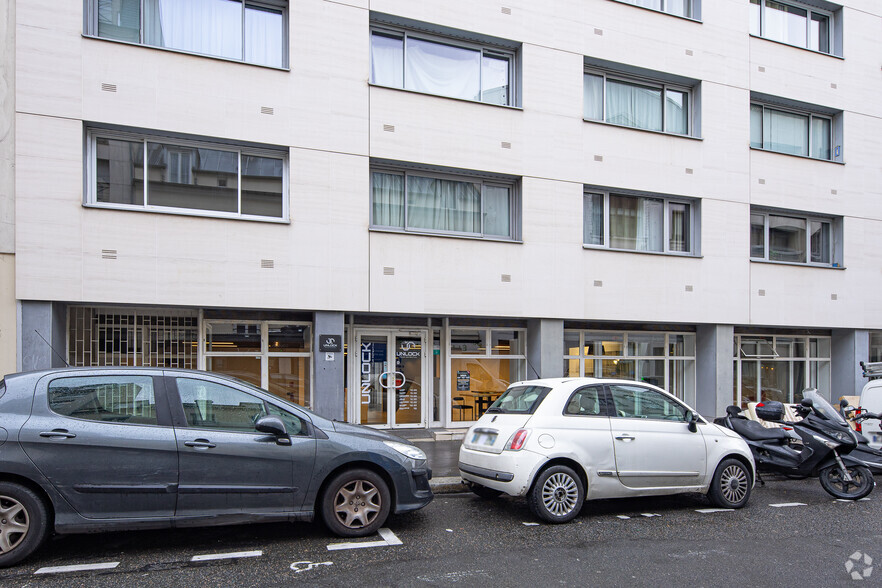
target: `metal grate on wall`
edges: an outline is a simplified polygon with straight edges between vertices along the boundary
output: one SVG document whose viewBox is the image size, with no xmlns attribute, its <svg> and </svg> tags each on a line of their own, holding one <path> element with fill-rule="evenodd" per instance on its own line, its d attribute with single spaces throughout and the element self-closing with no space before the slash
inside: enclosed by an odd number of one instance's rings
<svg viewBox="0 0 882 588">
<path fill-rule="evenodd" d="M 89 307 L 70 307 L 68 311 L 69 336 L 68 347 L 69 363 L 73 366 L 97 367 L 108 366 L 139 366 L 195 369 L 197 365 L 198 345 L 198 318 L 195 313 L 184 311 L 160 311 Z"/>
</svg>

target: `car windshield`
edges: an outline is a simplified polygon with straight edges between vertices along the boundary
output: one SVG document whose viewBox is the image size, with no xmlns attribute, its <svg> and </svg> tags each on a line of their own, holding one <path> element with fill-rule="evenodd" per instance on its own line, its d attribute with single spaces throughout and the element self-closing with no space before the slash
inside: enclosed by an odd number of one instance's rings
<svg viewBox="0 0 882 588">
<path fill-rule="evenodd" d="M 824 418 L 841 424 L 845 424 L 845 420 L 815 389 L 808 389 L 803 392 L 803 397 L 812 401 L 813 409 Z"/>
<path fill-rule="evenodd" d="M 486 413 L 502 413 L 525 414 L 533 414 L 536 409 L 550 390 L 550 388 L 539 386 L 514 386 L 509 388 L 487 409 Z"/>
</svg>

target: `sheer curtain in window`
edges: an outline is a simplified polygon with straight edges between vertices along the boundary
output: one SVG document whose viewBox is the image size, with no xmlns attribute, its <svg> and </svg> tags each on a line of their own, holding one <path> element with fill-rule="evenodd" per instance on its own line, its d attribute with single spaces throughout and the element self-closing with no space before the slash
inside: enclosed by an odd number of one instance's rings
<svg viewBox="0 0 882 588">
<path fill-rule="evenodd" d="M 662 131 L 662 104 L 661 89 L 646 87 L 608 79 L 606 85 L 606 101 L 607 111 L 606 120 L 611 123 L 651 130 Z"/>
<path fill-rule="evenodd" d="M 373 212 L 372 225 L 381 226 L 404 228 L 405 220 L 404 195 L 404 176 L 400 174 L 393 174 L 374 172 L 372 176 L 372 208 Z"/>
<path fill-rule="evenodd" d="M 812 135 L 811 139 L 812 143 L 811 148 L 811 157 L 822 159 L 831 159 L 831 120 L 818 117 L 812 117 L 811 126 Z"/>
<path fill-rule="evenodd" d="M 245 11 L 245 62 L 276 67 L 282 67 L 284 46 L 283 38 L 284 26 L 282 12 L 258 7 L 246 6 Z"/>
<path fill-rule="evenodd" d="M 480 72 L 482 52 L 408 37 L 406 43 L 405 85 L 407 89 L 471 100 L 480 100 L 481 94 Z"/>
<path fill-rule="evenodd" d="M 242 2 L 230 0 L 144 0 L 145 12 L 145 42 L 150 45 L 234 59 L 243 59 L 243 42 L 242 37 L 243 7 Z"/>
<path fill-rule="evenodd" d="M 433 230 L 480 234 L 481 230 L 481 185 L 477 183 L 465 182 L 409 175 L 407 179 L 407 227 Z"/>
<path fill-rule="evenodd" d="M 768 0 L 763 15 L 765 19 L 765 27 L 764 36 L 771 39 L 803 47 L 807 47 L 807 11 L 796 7 Z"/>
<path fill-rule="evenodd" d="M 509 188 L 500 186 L 484 185 L 483 190 L 483 235 L 511 237 L 511 233 L 510 192 Z"/>
<path fill-rule="evenodd" d="M 809 121 L 808 116 L 765 108 L 763 114 L 763 147 L 778 152 L 805 156 L 809 155 L 808 140 Z"/>
<path fill-rule="evenodd" d="M 603 201 L 604 197 L 603 194 L 584 194 L 583 216 L 583 243 L 587 245 L 603 245 L 603 224 L 604 220 Z"/>
<path fill-rule="evenodd" d="M 644 251 L 663 251 L 664 227 L 663 223 L 664 209 L 664 204 L 662 200 L 615 195 L 610 195 L 610 246 L 614 248 Z"/>
<path fill-rule="evenodd" d="M 639 198 L 637 210 L 637 249 L 641 251 L 663 251 L 663 230 L 664 204 L 662 200 L 658 200 L 646 198 Z"/>
<path fill-rule="evenodd" d="M 584 76 L 583 87 L 583 115 L 585 119 L 596 120 L 603 120 L 603 77 L 599 75 L 586 73 Z"/>
<path fill-rule="evenodd" d="M 404 42 L 403 37 L 384 34 L 374 32 L 371 36 L 371 83 L 399 88 L 404 87 Z"/>
<path fill-rule="evenodd" d="M 688 134 L 688 117 L 689 107 L 688 102 L 689 98 L 687 92 L 678 91 L 668 89 L 665 93 L 666 97 L 665 102 L 665 121 L 666 131 L 671 133 L 684 134 Z"/>
</svg>

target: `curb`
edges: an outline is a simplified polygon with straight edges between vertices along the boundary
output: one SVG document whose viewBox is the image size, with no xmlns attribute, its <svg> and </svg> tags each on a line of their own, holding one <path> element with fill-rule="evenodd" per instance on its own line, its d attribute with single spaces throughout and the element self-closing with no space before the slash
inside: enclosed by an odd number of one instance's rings
<svg viewBox="0 0 882 588">
<path fill-rule="evenodd" d="M 448 494 L 464 492 L 468 492 L 469 488 L 465 484 L 461 478 L 457 476 L 453 476 L 451 477 L 438 477 L 430 480 L 430 485 L 431 489 L 434 494 Z"/>
</svg>

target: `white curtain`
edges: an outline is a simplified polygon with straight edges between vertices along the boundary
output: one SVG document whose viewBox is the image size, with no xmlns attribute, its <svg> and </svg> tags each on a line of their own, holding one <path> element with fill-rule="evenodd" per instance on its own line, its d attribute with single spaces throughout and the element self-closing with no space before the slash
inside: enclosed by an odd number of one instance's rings
<svg viewBox="0 0 882 588">
<path fill-rule="evenodd" d="M 585 119 L 594 120 L 603 120 L 603 76 L 592 74 L 585 74 L 583 84 L 583 115 Z"/>
<path fill-rule="evenodd" d="M 403 61 L 404 42 L 402 37 L 395 37 L 374 32 L 371 36 L 371 72 L 370 77 L 371 83 L 398 88 L 402 88 L 404 84 Z"/>
<path fill-rule="evenodd" d="M 510 189 L 506 187 L 485 185 L 483 189 L 483 235 L 511 237 Z"/>
<path fill-rule="evenodd" d="M 501 57 L 484 55 L 482 59 L 481 83 L 482 89 L 481 100 L 488 103 L 504 105 L 509 104 L 509 59 Z"/>
<path fill-rule="evenodd" d="M 763 148 L 763 108 L 761 105 L 751 104 L 750 109 L 750 143 L 751 147 L 759 148 Z"/>
<path fill-rule="evenodd" d="M 663 236 L 664 227 L 663 223 L 664 211 L 664 204 L 662 200 L 658 200 L 646 198 L 639 198 L 637 209 L 637 249 L 641 251 L 663 251 Z"/>
<path fill-rule="evenodd" d="M 481 230 L 481 184 L 409 175 L 407 179 L 407 227 L 433 230 L 480 234 Z"/>
<path fill-rule="evenodd" d="M 606 89 L 607 122 L 644 129 L 662 131 L 662 105 L 661 90 L 613 80 L 607 80 Z"/>
<path fill-rule="evenodd" d="M 583 243 L 589 245 L 603 245 L 603 223 L 604 219 L 603 202 L 604 194 L 584 194 L 583 217 Z"/>
<path fill-rule="evenodd" d="M 811 126 L 812 138 L 811 156 L 820 159 L 831 159 L 831 120 L 818 117 L 812 117 Z"/>
<path fill-rule="evenodd" d="M 481 86 L 480 78 L 481 52 L 408 37 L 406 41 L 406 51 L 407 55 L 405 77 L 406 88 L 423 92 L 471 100 L 480 100 Z"/>
<path fill-rule="evenodd" d="M 618 195 L 610 195 L 610 244 L 612 248 L 646 251 L 663 251 L 664 227 L 663 223 L 664 209 L 664 200 Z"/>
<path fill-rule="evenodd" d="M 763 114 L 763 143 L 765 148 L 778 152 L 805 156 L 809 155 L 808 142 L 809 121 L 808 116 L 804 115 L 765 108 Z"/>
<path fill-rule="evenodd" d="M 666 90 L 665 111 L 665 131 L 684 135 L 688 133 L 688 114 L 689 110 L 688 99 L 688 94 L 682 91 Z"/>
<path fill-rule="evenodd" d="M 404 196 L 404 176 L 399 174 L 391 174 L 375 172 L 372 175 L 372 202 L 373 214 L 372 225 L 380 226 L 404 228 L 405 219 Z"/>
<path fill-rule="evenodd" d="M 284 26 L 282 12 L 248 6 L 245 10 L 245 62 L 282 68 L 283 64 L 284 38 L 283 40 Z"/>
<path fill-rule="evenodd" d="M 764 36 L 771 39 L 803 47 L 807 47 L 807 12 L 799 8 L 767 0 L 763 14 L 765 18 L 765 29 Z"/>
<path fill-rule="evenodd" d="M 241 2 L 229 0 L 145 0 L 145 42 L 150 45 L 234 59 L 243 59 L 243 43 L 242 36 L 243 6 Z"/>
</svg>

